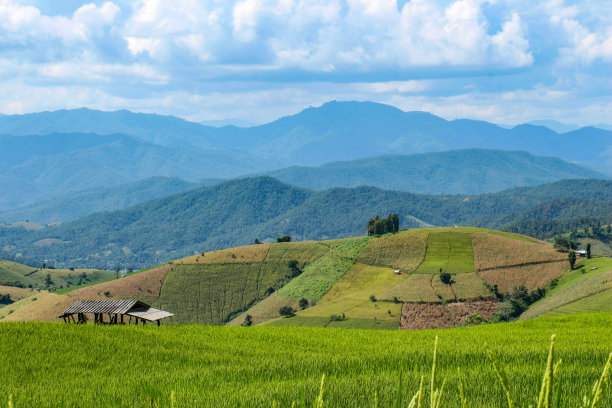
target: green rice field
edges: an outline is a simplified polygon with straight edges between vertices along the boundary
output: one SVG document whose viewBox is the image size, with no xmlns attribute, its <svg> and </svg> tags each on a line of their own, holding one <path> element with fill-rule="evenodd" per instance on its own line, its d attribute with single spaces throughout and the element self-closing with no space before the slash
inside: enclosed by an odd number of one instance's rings
<svg viewBox="0 0 612 408">
<path fill-rule="evenodd" d="M 474 263 L 474 257 L 470 233 L 460 232 L 437 232 L 430 233 L 427 243 L 427 247 L 424 261 L 415 272 L 420 273 L 437 274 L 441 270 L 452 274 L 470 272 L 475 272 Z"/>
<path fill-rule="evenodd" d="M 425 376 L 424 407 L 429 407 L 429 386 L 434 338 L 439 337 L 436 379 L 439 385 L 447 379 L 440 407 L 461 407 L 458 368 L 465 384 L 466 407 L 508 407 L 506 399 L 484 345 L 488 343 L 492 353 L 505 368 L 516 408 L 536 403 L 545 366 L 551 334 L 556 333 L 557 350 L 555 358 L 563 360 L 555 380 L 561 391 L 559 407 L 577 407 L 599 377 L 612 349 L 612 312 L 545 317 L 520 322 L 417 332 L 295 327 L 217 327 L 193 325 L 153 327 L 76 325 L 53 323 L 0 323 L 0 405 L 16 407 L 281 407 L 302 406 L 351 407 L 396 406 L 399 389 L 405 407 L 418 388 L 421 375 Z M 612 407 L 612 393 L 609 386 L 603 392 L 599 407 Z M 322 374 L 326 378 L 321 405 L 314 405 L 319 393 Z"/>
</svg>

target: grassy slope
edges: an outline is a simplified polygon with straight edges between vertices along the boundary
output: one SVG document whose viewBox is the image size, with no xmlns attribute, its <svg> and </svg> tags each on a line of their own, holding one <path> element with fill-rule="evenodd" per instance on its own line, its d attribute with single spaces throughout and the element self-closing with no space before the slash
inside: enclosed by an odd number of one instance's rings
<svg viewBox="0 0 612 408">
<path fill-rule="evenodd" d="M 533 305 L 521 315 L 521 319 L 527 319 L 542 315 L 564 314 L 597 310 L 606 310 L 610 308 L 609 300 L 612 293 L 612 258 L 594 258 L 580 263 L 578 268 L 563 275 L 554 289 L 550 290 L 546 297 Z"/>
<path fill-rule="evenodd" d="M 11 287 L 20 284 L 26 286 L 31 285 L 37 288 L 44 288 L 46 280 L 47 274 L 49 274 L 53 283 L 50 287 L 54 288 L 65 287 L 69 285 L 74 285 L 78 283 L 82 274 L 86 273 L 86 280 L 91 282 L 103 280 L 115 276 L 115 272 L 95 269 L 77 269 L 73 270 L 65 269 L 42 269 L 34 268 L 14 262 L 6 261 L 0 261 L 0 283 L 11 283 Z"/>
<path fill-rule="evenodd" d="M 321 375 L 326 374 L 325 407 L 372 407 L 377 392 L 380 407 L 394 406 L 400 371 L 405 400 L 416 391 L 421 375 L 428 379 L 431 367 L 434 337 L 439 336 L 438 381 L 448 378 L 442 407 L 459 407 L 457 368 L 461 369 L 466 389 L 467 407 L 507 408 L 507 403 L 483 344 L 488 343 L 493 353 L 504 364 L 516 405 L 522 407 L 533 403 L 538 393 L 551 334 L 557 334 L 557 358 L 561 359 L 562 407 L 577 407 L 600 373 L 611 349 L 609 338 L 612 314 L 601 313 L 544 318 L 523 322 L 433 331 L 408 332 L 404 331 L 327 330 L 289 327 L 239 328 L 194 326 L 156 327 L 73 325 L 40 323 L 32 324 L 0 324 L 0 404 L 5 404 L 12 393 L 15 408 L 36 407 L 78 406 L 83 408 L 104 406 L 141 408 L 154 406 L 167 407 L 174 391 L 175 407 L 239 407 L 272 406 L 274 401 L 287 408 L 295 400 L 298 407 L 311 406 L 318 392 Z M 612 406 L 612 393 L 609 387 L 604 392 L 600 407 Z"/>
<path fill-rule="evenodd" d="M 402 302 L 427 302 L 458 301 L 491 297 L 481 278 L 475 271 L 474 256 L 482 262 L 503 266 L 508 254 L 519 263 L 537 260 L 537 251 L 549 251 L 550 245 L 521 236 L 475 228 L 441 228 L 403 231 L 398 234 L 379 237 L 366 237 L 318 242 L 299 242 L 253 245 L 200 254 L 174 261 L 167 265 L 138 273 L 128 277 L 74 290 L 57 292 L 60 297 L 54 303 L 47 299 L 44 307 L 50 311 L 39 315 L 50 318 L 51 311 L 57 315 L 66 304 L 78 299 L 139 298 L 152 305 L 175 313 L 171 323 L 242 324 L 246 314 L 251 314 L 256 324 L 278 317 L 278 310 L 283 306 L 297 307 L 297 301 L 303 297 L 311 301 L 311 307 L 298 313 L 298 317 L 270 323 L 348 327 L 398 327 Z M 17 307 L 5 320 L 36 319 L 36 310 L 41 300 Z M 297 260 L 302 274 L 288 282 L 289 260 Z M 437 275 L 440 268 L 454 272 L 452 285 L 444 285 Z M 514 242 L 521 250 L 502 253 L 508 242 Z M 550 280 L 548 274 L 530 271 L 530 275 Z M 330 322 L 330 315 L 345 315 L 345 320 Z M 472 244 L 479 237 L 477 251 L 473 253 Z M 393 273 L 396 268 L 402 270 L 400 276 Z M 370 302 L 371 294 L 380 301 Z M 492 261 L 487 261 L 487 250 Z M 271 288 L 274 294 L 268 297 Z"/>
</svg>

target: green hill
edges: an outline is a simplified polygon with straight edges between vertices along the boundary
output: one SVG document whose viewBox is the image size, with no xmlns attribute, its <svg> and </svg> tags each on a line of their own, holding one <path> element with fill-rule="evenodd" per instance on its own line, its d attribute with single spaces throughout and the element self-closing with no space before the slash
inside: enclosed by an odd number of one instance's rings
<svg viewBox="0 0 612 408">
<path fill-rule="evenodd" d="M 146 179 L 126 184 L 115 186 L 95 188 L 67 194 L 51 199 L 38 201 L 32 205 L 0 212 L 0 220 L 12 223 L 18 221 L 29 220 L 41 224 L 71 221 L 96 212 L 123 209 L 153 199 L 189 190 L 205 185 L 217 184 L 221 179 L 208 179 L 200 181 L 186 181 L 178 178 L 160 177 L 152 177 Z"/>
<path fill-rule="evenodd" d="M 451 327 L 464 324 L 468 315 L 477 313 L 489 319 L 495 312 L 499 302 L 485 284 L 496 285 L 504 292 L 523 284 L 530 290 L 548 285 L 551 280 L 562 276 L 567 268 L 567 255 L 558 252 L 549 244 L 526 237 L 503 232 L 473 228 L 429 228 L 408 230 L 379 237 L 361 237 L 327 241 L 261 244 L 202 253 L 172 261 L 159 267 L 100 284 L 40 295 L 36 300 L 17 307 L 4 320 L 53 320 L 66 306 L 79 299 L 136 298 L 176 314 L 170 323 L 241 324 L 248 313 L 255 324 L 291 325 L 394 329 L 401 328 Z M 308 300 L 308 307 L 298 311 L 295 317 L 280 319 L 279 308 L 287 306 L 298 310 L 302 299 Z M 440 271 L 451 274 L 451 280 L 447 285 L 440 279 Z"/>
<path fill-rule="evenodd" d="M 476 149 L 467 149 L 443 152 L 425 153 L 406 156 L 393 155 L 372 157 L 350 161 L 329 163 L 318 167 L 302 167 L 296 166 L 270 172 L 267 174 L 289 184 L 317 190 L 321 190 L 336 187 L 353 187 L 368 185 L 386 189 L 431 194 L 478 194 L 499 191 L 519 186 L 532 186 L 564 179 L 608 178 L 592 170 L 551 157 L 538 157 L 525 152 Z"/>
<path fill-rule="evenodd" d="M 63 269 L 35 268 L 14 262 L 0 260 L 0 285 L 19 287 L 44 288 L 56 289 L 79 284 L 86 282 L 94 282 L 110 278 L 116 276 L 115 272 L 105 270 L 89 269 Z M 47 287 L 47 274 L 51 279 L 50 285 Z"/>
<path fill-rule="evenodd" d="M 357 236 L 365 233 L 367 220 L 375 215 L 399 214 L 402 228 L 457 225 L 470 225 L 487 228 L 506 229 L 533 236 L 550 237 L 548 226 L 567 222 L 564 218 L 527 219 L 525 228 L 519 228 L 516 223 L 508 225 L 503 223 L 531 217 L 560 217 L 597 214 L 612 219 L 611 197 L 612 182 L 603 180 L 567 180 L 528 189 L 515 189 L 498 193 L 473 196 L 435 196 L 383 190 L 372 187 L 338 188 L 317 192 L 291 186 L 269 177 L 234 180 L 149 201 L 124 210 L 94 214 L 69 223 L 31 230 L 0 224 L 0 248 L 4 250 L 4 259 L 16 259 L 17 254 L 29 259 L 55 259 L 60 267 L 97 267 L 101 269 L 111 269 L 118 265 L 124 268 L 142 268 L 204 251 L 250 244 L 257 238 L 263 242 L 274 242 L 276 237 L 287 234 L 295 240 L 324 240 Z M 533 208 L 550 204 L 550 199 L 555 200 L 555 211 L 541 211 Z M 575 220 L 580 223 L 591 221 L 591 216 Z M 583 198 L 558 199 L 578 195 Z"/>
</svg>

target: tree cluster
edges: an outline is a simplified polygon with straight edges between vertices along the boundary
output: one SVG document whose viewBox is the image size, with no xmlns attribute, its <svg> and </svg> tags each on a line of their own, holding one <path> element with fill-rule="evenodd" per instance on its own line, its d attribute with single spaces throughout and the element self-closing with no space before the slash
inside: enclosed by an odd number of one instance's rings
<svg viewBox="0 0 612 408">
<path fill-rule="evenodd" d="M 506 321 L 510 321 L 520 316 L 530 305 L 544 297 L 546 293 L 546 288 L 540 288 L 529 291 L 523 285 L 513 288 L 510 292 L 503 294 L 499 292 L 497 285 L 486 285 L 491 292 L 501 302 L 496 313 L 492 319 L 493 322 Z"/>
<path fill-rule="evenodd" d="M 377 214 L 377 216 L 369 220 L 367 224 L 368 234 L 370 236 L 382 235 L 388 233 L 397 233 L 399 230 L 399 216 L 396 214 L 390 214 L 385 218 L 380 218 Z"/>
<path fill-rule="evenodd" d="M 10 297 L 10 294 L 6 294 L 4 295 L 0 295 L 0 305 L 7 305 L 13 303 L 13 302 Z"/>
</svg>

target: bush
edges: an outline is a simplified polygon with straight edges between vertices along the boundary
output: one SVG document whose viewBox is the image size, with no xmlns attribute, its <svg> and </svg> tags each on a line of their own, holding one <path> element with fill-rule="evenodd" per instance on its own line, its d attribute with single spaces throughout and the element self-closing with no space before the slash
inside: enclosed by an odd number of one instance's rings
<svg viewBox="0 0 612 408">
<path fill-rule="evenodd" d="M 400 303 L 400 302 L 397 296 L 393 296 L 392 301 L 397 304 Z"/>
<path fill-rule="evenodd" d="M 440 279 L 442 283 L 449 285 L 452 283 L 452 279 L 451 274 L 444 272 L 440 274 Z"/>
<path fill-rule="evenodd" d="M 305 298 L 303 298 L 299 300 L 299 306 L 301 310 L 303 310 L 307 308 L 309 304 L 308 300 Z"/>
<path fill-rule="evenodd" d="M 0 295 L 0 304 L 3 305 L 7 305 L 13 303 L 13 302 L 10 297 L 10 294 L 6 294 L 4 295 Z"/>
<path fill-rule="evenodd" d="M 296 311 L 291 307 L 287 306 L 285 306 L 281 308 L 280 307 L 279 312 L 280 316 L 285 317 L 290 317 L 294 316 Z"/>
<path fill-rule="evenodd" d="M 252 320 L 252 316 L 250 314 L 246 314 L 244 322 L 240 325 L 246 327 L 252 326 L 253 322 Z"/>
<path fill-rule="evenodd" d="M 276 239 L 278 243 L 285 242 L 289 242 L 291 241 L 291 237 L 288 235 L 284 235 L 280 237 L 277 237 Z"/>
<path fill-rule="evenodd" d="M 479 314 L 475 313 L 476 314 L 470 314 L 465 317 L 464 322 L 465 325 L 477 325 L 482 324 L 487 322 L 487 320 Z"/>
<path fill-rule="evenodd" d="M 371 302 L 375 302 L 377 301 L 377 297 L 376 299 L 375 295 L 371 295 L 369 298 L 369 299 Z"/>
</svg>

